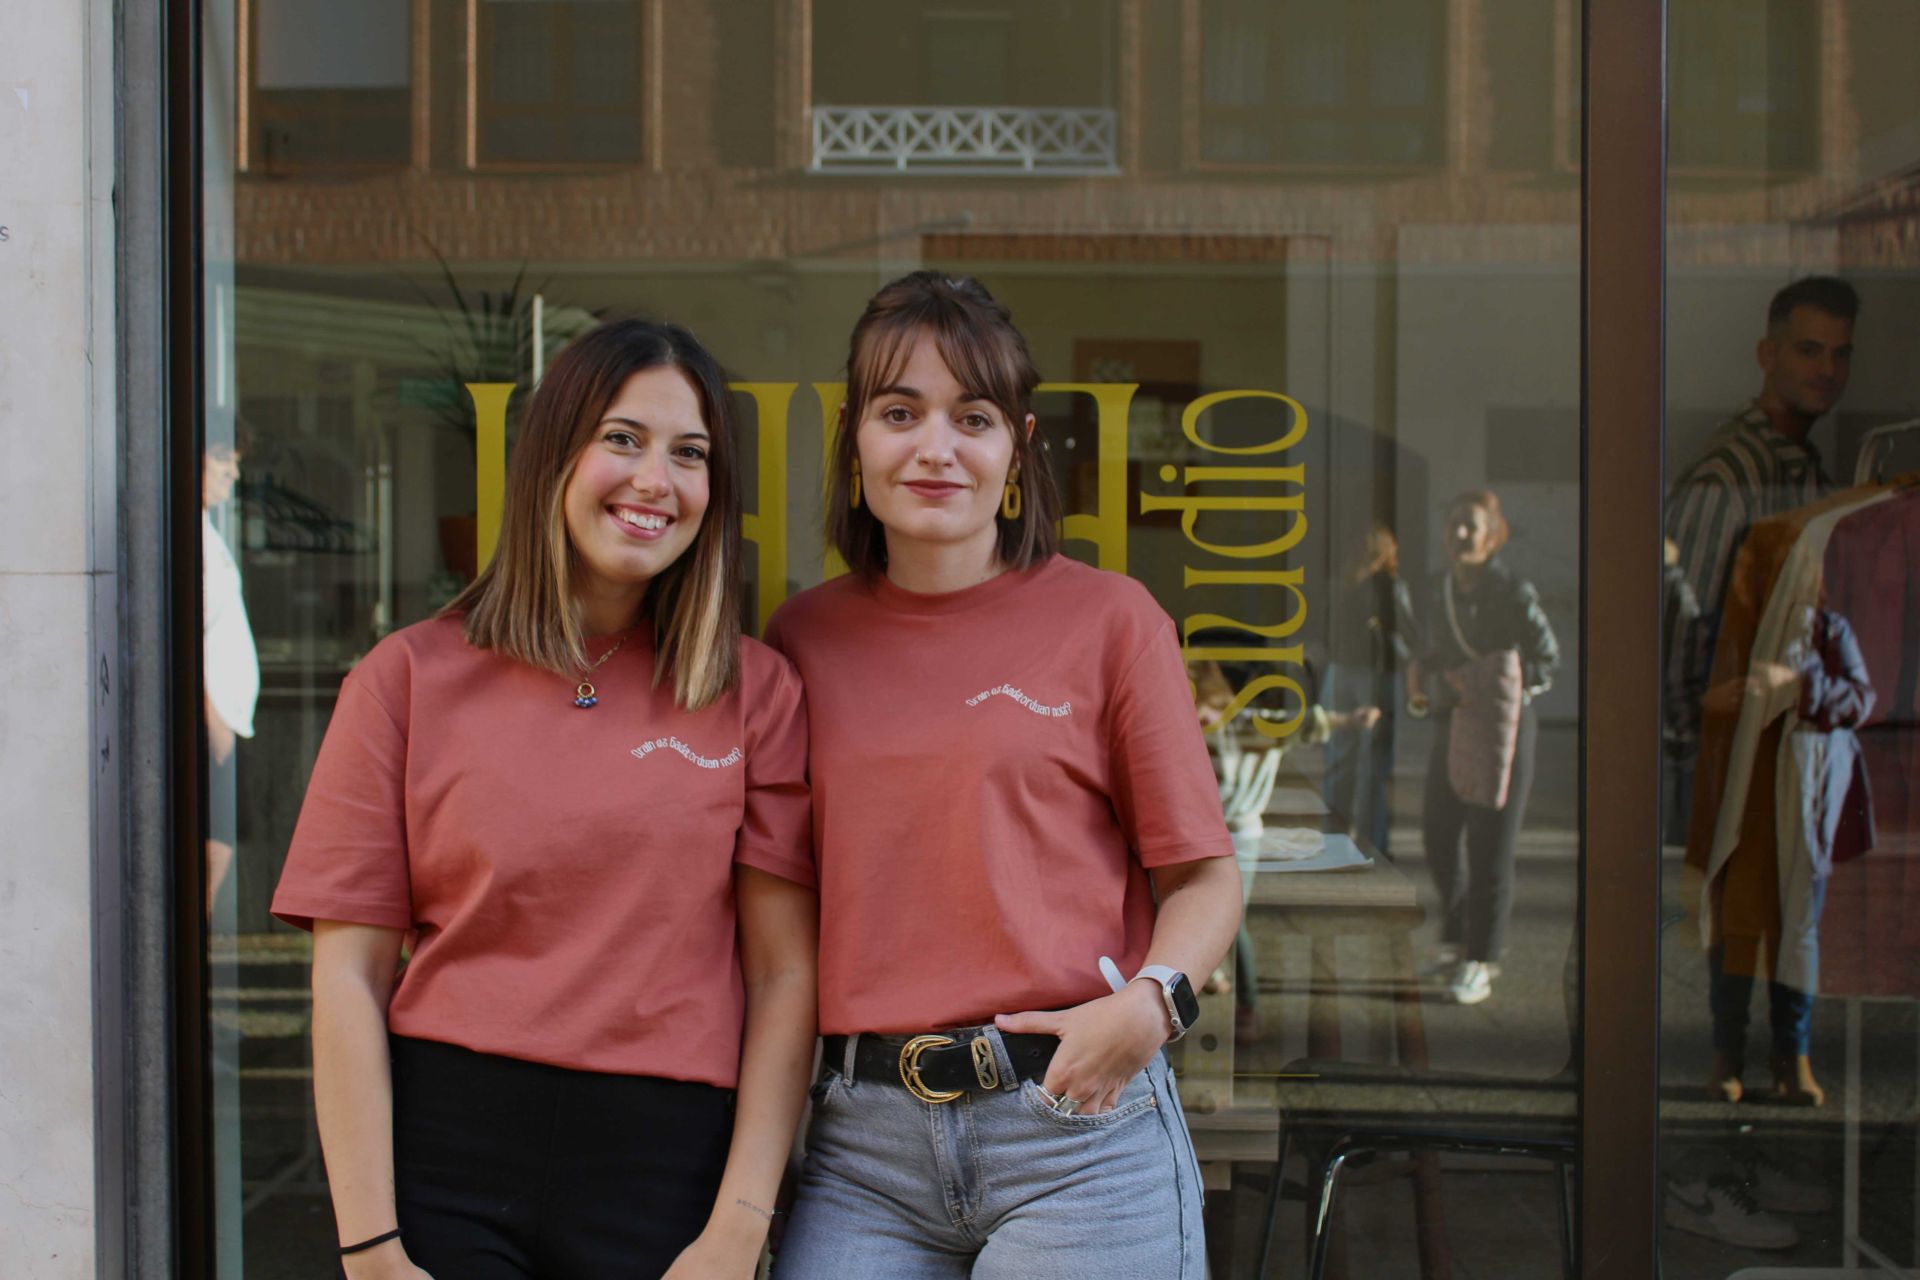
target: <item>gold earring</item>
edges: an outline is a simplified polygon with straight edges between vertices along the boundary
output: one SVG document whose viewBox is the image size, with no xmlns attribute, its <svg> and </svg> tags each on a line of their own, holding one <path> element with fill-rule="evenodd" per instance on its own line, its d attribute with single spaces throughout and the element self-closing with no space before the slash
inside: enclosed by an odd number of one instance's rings
<svg viewBox="0 0 1920 1280">
<path fill-rule="evenodd" d="M 855 458 L 852 463 L 850 490 L 850 506 L 856 510 L 861 506 L 862 492 L 862 483 L 860 462 Z"/>
<path fill-rule="evenodd" d="M 1004 518 L 1010 521 L 1018 519 L 1021 513 L 1023 504 L 1023 495 L 1018 482 L 1017 470 L 1010 475 L 1004 490 L 1001 511 Z"/>
</svg>

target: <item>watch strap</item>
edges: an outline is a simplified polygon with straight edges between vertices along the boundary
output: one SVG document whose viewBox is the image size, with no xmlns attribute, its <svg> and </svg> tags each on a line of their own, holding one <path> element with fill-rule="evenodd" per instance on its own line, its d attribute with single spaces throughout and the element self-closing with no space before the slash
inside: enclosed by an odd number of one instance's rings
<svg viewBox="0 0 1920 1280">
<path fill-rule="evenodd" d="M 1160 989 L 1170 1025 L 1170 1043 L 1179 1040 L 1191 1029 L 1181 1017 L 1174 996 L 1174 987 L 1184 976 L 1180 971 L 1164 965 L 1146 965 L 1135 974 L 1134 980 L 1147 979 L 1153 981 Z"/>
<path fill-rule="evenodd" d="M 1182 976 L 1180 971 L 1165 965 L 1148 965 L 1143 967 L 1136 973 L 1135 978 L 1150 978 L 1157 982 L 1164 988 L 1169 988 Z"/>
</svg>

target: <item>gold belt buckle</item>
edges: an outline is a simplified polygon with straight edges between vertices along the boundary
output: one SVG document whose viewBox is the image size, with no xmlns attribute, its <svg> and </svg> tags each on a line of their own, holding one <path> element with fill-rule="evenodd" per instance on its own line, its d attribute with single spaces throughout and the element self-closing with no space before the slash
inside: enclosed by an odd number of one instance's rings
<svg viewBox="0 0 1920 1280">
<path fill-rule="evenodd" d="M 1000 1078 L 991 1040 L 983 1035 L 975 1038 L 971 1044 L 973 1064 L 978 1082 L 983 1090 L 997 1090 L 1000 1086 Z"/>
<path fill-rule="evenodd" d="M 950 1037 L 935 1035 L 919 1035 L 908 1041 L 900 1052 L 899 1067 L 902 1083 L 915 1098 L 930 1104 L 943 1104 L 962 1097 L 964 1091 L 935 1091 L 926 1086 L 919 1075 L 919 1059 L 926 1049 L 949 1046 L 956 1042 Z"/>
</svg>

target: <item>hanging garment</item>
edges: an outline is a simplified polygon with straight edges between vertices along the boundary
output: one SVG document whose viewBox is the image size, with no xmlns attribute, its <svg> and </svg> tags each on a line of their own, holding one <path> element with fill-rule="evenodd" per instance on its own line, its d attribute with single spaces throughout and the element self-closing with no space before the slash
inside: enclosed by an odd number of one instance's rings
<svg viewBox="0 0 1920 1280">
<path fill-rule="evenodd" d="M 1702 874 L 1696 910 L 1702 946 L 1723 942 L 1727 971 L 1755 973 L 1763 966 L 1762 948 L 1777 949 L 1784 939 L 1812 940 L 1817 923 L 1813 916 L 1814 866 L 1808 858 L 1781 858 L 1778 834 L 1780 752 L 1794 750 L 1790 740 L 1798 717 L 1782 717 L 1799 702 L 1794 685 L 1773 686 L 1747 678 L 1765 663 L 1800 668 L 1791 646 L 1806 643 L 1820 591 L 1825 549 L 1835 526 L 1848 514 L 1892 497 L 1886 488 L 1869 485 L 1754 525 L 1736 562 L 1702 723 L 1701 759 L 1687 862 Z M 1797 946 L 1765 956 L 1765 967 L 1777 981 L 1808 991 L 1817 979 L 1817 953 Z M 1732 606 L 1765 599 L 1749 643 L 1742 645 L 1746 614 Z M 1721 711 L 1720 700 L 1737 700 L 1737 712 Z M 1789 547 L 1783 561 L 1776 558 L 1782 544 Z"/>
<path fill-rule="evenodd" d="M 1920 998 L 1920 492 L 1910 491 L 1841 519 L 1825 552 L 1828 606 L 1850 620 L 1879 697 L 1856 736 L 1873 797 L 1877 829 L 1874 857 L 1837 863 L 1827 896 L 1821 940 L 1821 985 L 1827 992 L 1857 996 Z"/>
<path fill-rule="evenodd" d="M 1836 512 L 1840 518 L 1881 502 L 1888 492 L 1884 486 L 1865 484 L 1755 523 L 1742 541 L 1727 579 L 1708 689 L 1721 692 L 1719 699 L 1702 694 L 1696 712 L 1699 732 L 1686 863 L 1706 879 L 1725 792 L 1737 775 L 1744 783 L 1749 774 L 1758 735 L 1766 720 L 1754 724 L 1755 744 L 1742 747 L 1743 762 L 1735 769 L 1733 757 L 1738 728 L 1748 713 L 1741 699 L 1727 700 L 1726 694 L 1743 682 L 1750 668 L 1755 638 L 1781 572 L 1811 520 Z M 1728 801 L 1738 811 L 1742 799 Z"/>
<path fill-rule="evenodd" d="M 1873 709 L 1874 690 L 1848 621 L 1835 612 L 1796 602 L 1789 607 L 1806 617 L 1805 639 L 1795 636 L 1775 659 L 1799 675 L 1799 698 L 1787 712 L 1775 758 L 1775 859 L 1781 933 L 1772 972 L 1785 985 L 1810 993 L 1820 990 L 1819 895 L 1838 858 L 1857 857 L 1873 848 L 1874 828 L 1871 795 L 1855 730 Z"/>
</svg>

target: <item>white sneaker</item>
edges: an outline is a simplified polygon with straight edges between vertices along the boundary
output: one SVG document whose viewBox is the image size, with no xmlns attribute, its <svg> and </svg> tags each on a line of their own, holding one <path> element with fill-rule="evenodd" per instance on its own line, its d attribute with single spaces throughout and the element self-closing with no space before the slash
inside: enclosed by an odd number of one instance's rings
<svg viewBox="0 0 1920 1280">
<path fill-rule="evenodd" d="M 1834 1206 L 1834 1197 L 1829 1187 L 1797 1178 L 1794 1172 L 1761 1149 L 1746 1153 L 1741 1165 L 1753 1197 L 1760 1208 L 1773 1213 L 1814 1214 L 1830 1212 Z"/>
<path fill-rule="evenodd" d="M 1487 999 L 1491 993 L 1492 970 L 1486 962 L 1467 960 L 1460 964 L 1448 986 L 1449 994 L 1454 1003 L 1464 1005 L 1477 1004 Z"/>
<path fill-rule="evenodd" d="M 1750 1191 L 1734 1177 L 1722 1175 L 1691 1183 L 1668 1183 L 1663 1214 L 1666 1225 L 1746 1249 L 1787 1249 L 1799 1244 L 1799 1234 L 1792 1225 L 1761 1209 Z"/>
</svg>

